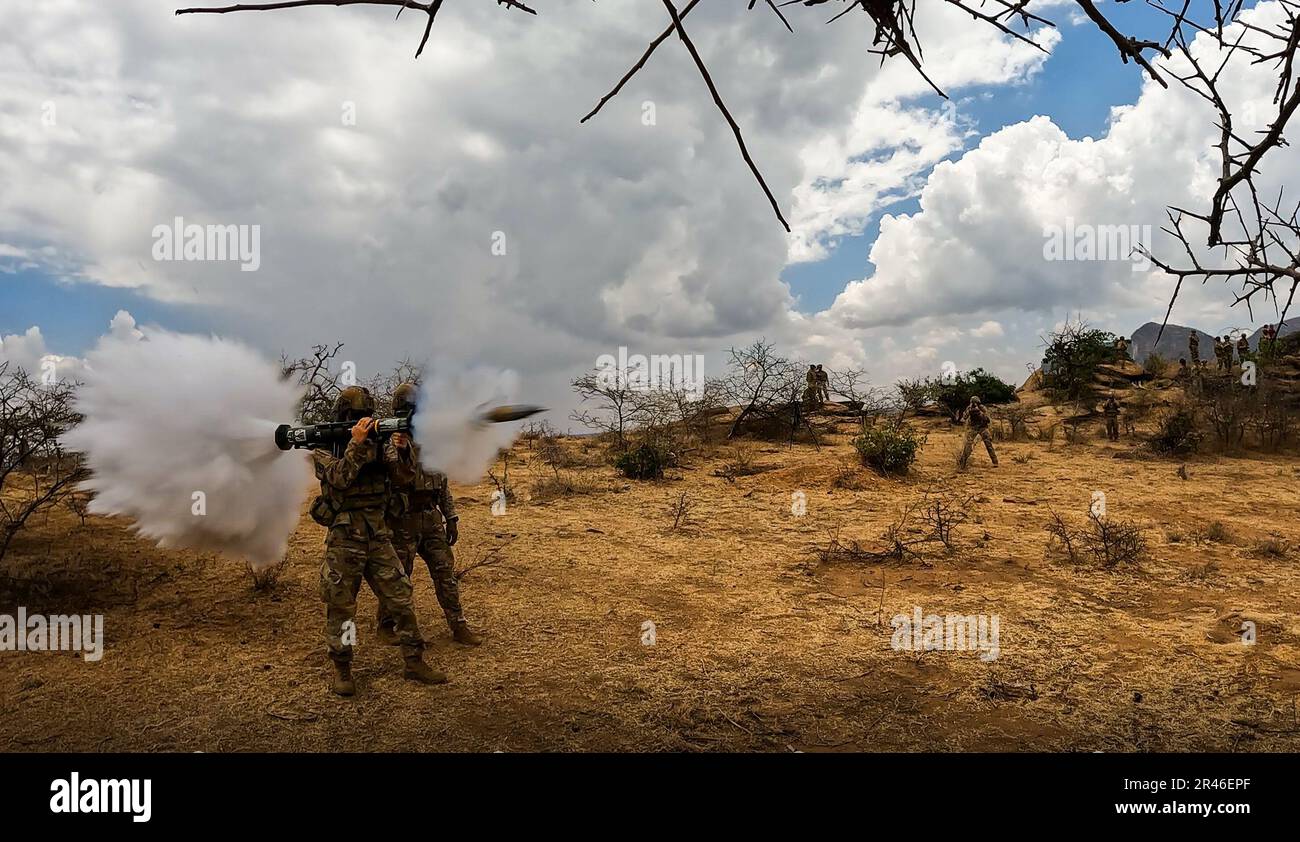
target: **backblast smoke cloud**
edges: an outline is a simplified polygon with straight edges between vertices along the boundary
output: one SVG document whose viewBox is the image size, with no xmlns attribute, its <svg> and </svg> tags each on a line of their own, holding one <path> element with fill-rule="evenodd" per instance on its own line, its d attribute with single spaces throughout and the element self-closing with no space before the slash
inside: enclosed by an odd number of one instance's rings
<svg viewBox="0 0 1300 842">
<path fill-rule="evenodd" d="M 66 446 L 83 452 L 93 477 L 83 487 L 95 493 L 90 510 L 95 513 L 133 518 L 140 533 L 164 546 L 219 551 L 246 558 L 257 568 L 272 564 L 284 557 L 289 536 L 296 525 L 313 475 L 305 452 L 281 453 L 272 439 L 276 425 L 295 416 L 299 396 L 296 386 L 281 380 L 278 369 L 243 344 L 216 338 L 183 335 L 153 330 L 140 341 L 106 338 L 88 358 L 88 372 L 75 404 L 85 420 L 65 436 Z"/>
</svg>

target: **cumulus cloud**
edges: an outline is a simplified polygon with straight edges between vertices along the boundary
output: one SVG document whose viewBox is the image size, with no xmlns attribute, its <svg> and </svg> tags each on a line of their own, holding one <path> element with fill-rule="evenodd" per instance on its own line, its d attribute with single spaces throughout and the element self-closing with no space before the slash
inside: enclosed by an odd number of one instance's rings
<svg viewBox="0 0 1300 842">
<path fill-rule="evenodd" d="M 19 259 L 80 282 L 130 287 L 161 301 L 196 306 L 218 329 L 273 352 L 341 338 L 358 369 L 373 371 L 434 345 L 434 356 L 520 369 L 525 396 L 550 403 L 576 370 L 621 344 L 647 351 L 716 353 L 761 332 L 784 337 L 801 352 L 823 345 L 844 358 L 862 355 L 858 337 L 830 321 L 800 316 L 779 274 L 790 258 L 809 259 L 862 228 L 888 201 L 919 191 L 925 171 L 962 147 L 968 129 L 955 111 L 919 106 L 926 85 L 908 65 L 867 53 L 862 25 L 805 26 L 792 38 L 772 15 L 703 3 L 686 21 L 766 176 L 797 229 L 793 240 L 780 230 L 680 44 L 669 40 L 625 91 L 585 126 L 576 119 L 622 74 L 666 21 L 654 4 L 589 4 L 531 17 L 491 4 L 460 4 L 441 13 L 424 58 L 410 59 L 419 23 L 370 8 L 330 8 L 175 18 L 170 4 L 149 0 L 91 4 L 66 0 L 9 0 L 0 9 L 0 231 Z M 927 71 L 954 96 L 966 85 L 1017 83 L 1039 68 L 1043 56 L 950 9 L 936 8 L 926 33 Z M 153 261 L 151 231 L 177 217 L 198 225 L 260 225 L 260 269 L 242 273 L 236 263 Z"/>
<path fill-rule="evenodd" d="M 848 286 L 831 307 L 832 318 L 849 328 L 908 325 L 924 317 L 1077 310 L 1103 318 L 1158 318 L 1173 289 L 1173 280 L 1128 257 L 1129 246 L 1141 243 L 1177 262 L 1182 248 L 1161 231 L 1167 206 L 1205 208 L 1218 174 L 1214 115 L 1200 98 L 1176 84 L 1166 89 L 1147 80 L 1137 104 L 1115 108 L 1105 137 L 1071 139 L 1049 118 L 1042 116 L 993 132 L 958 160 L 937 164 L 919 196 L 920 212 L 886 217 L 869 256 L 875 273 Z M 1246 122 L 1245 137 L 1271 114 L 1276 72 L 1271 66 L 1234 62 L 1222 77 L 1230 100 Z M 1125 242 L 1108 260 L 1046 260 L 1048 232 L 1091 230 L 1099 241 Z M 1193 322 L 1222 319 L 1227 296 L 1222 288 L 1186 289 L 1176 316 Z M 1280 178 L 1295 170 L 1300 158 L 1293 148 L 1283 148 L 1266 159 L 1261 194 L 1275 195 Z M 1248 15 L 1258 23 L 1278 16 L 1277 6 L 1267 3 Z M 1193 47 L 1202 56 L 1218 49 L 1203 36 Z"/>
<path fill-rule="evenodd" d="M 88 369 L 85 359 L 76 356 L 55 353 L 49 349 L 40 327 L 33 325 L 23 333 L 0 337 L 0 364 L 6 363 L 16 369 L 21 369 L 31 375 L 43 377 L 50 374 L 57 380 L 82 381 Z M 143 337 L 143 333 L 137 328 L 135 318 L 126 310 L 119 310 L 109 322 L 108 330 L 102 338 L 134 341 Z"/>
</svg>

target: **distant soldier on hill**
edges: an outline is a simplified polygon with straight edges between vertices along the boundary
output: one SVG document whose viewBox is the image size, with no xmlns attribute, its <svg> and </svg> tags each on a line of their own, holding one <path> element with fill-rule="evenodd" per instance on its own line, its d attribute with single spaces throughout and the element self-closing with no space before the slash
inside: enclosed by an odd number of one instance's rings
<svg viewBox="0 0 1300 842">
<path fill-rule="evenodd" d="M 1119 422 L 1120 406 L 1112 393 L 1108 398 L 1103 407 L 1103 413 L 1105 417 L 1106 432 L 1108 440 L 1115 441 L 1119 441 Z"/>
<path fill-rule="evenodd" d="M 1189 358 L 1194 366 L 1200 358 L 1199 351 L 1199 337 L 1196 331 L 1194 330 L 1189 333 L 1188 346 Z"/>
<path fill-rule="evenodd" d="M 1217 363 L 1216 368 L 1220 371 L 1231 371 L 1231 344 L 1230 339 L 1226 336 L 1221 337 L 1216 337 L 1215 344 L 1215 354 Z"/>
<path fill-rule="evenodd" d="M 1180 358 L 1179 363 L 1179 368 L 1175 376 L 1176 380 L 1185 383 L 1189 382 L 1191 378 L 1191 369 L 1190 369 L 1186 358 Z"/>
<path fill-rule="evenodd" d="M 828 403 L 830 400 L 829 385 L 829 377 L 828 373 L 824 371 L 822 364 L 817 364 L 816 369 L 816 376 L 818 399 L 819 403 Z"/>
<path fill-rule="evenodd" d="M 993 445 L 991 436 L 988 431 L 991 421 L 978 396 L 972 396 L 965 411 L 967 430 L 963 447 L 959 460 L 959 466 L 963 471 L 967 466 L 976 438 L 982 439 L 994 467 L 998 466 L 998 460 Z"/>
<path fill-rule="evenodd" d="M 1122 363 L 1129 359 L 1129 342 L 1125 337 L 1121 336 L 1114 341 L 1115 359 L 1116 363 Z"/>
<path fill-rule="evenodd" d="M 806 373 L 806 385 L 803 394 L 803 403 L 810 409 L 816 406 L 819 400 L 819 380 L 816 365 L 810 364 Z"/>
<path fill-rule="evenodd" d="M 1244 330 L 1239 337 L 1237 343 L 1237 350 L 1240 363 L 1244 366 L 1251 354 L 1248 338 Z"/>
<path fill-rule="evenodd" d="M 1277 337 L 1277 330 L 1275 326 L 1271 324 L 1265 324 L 1262 330 L 1260 347 L 1261 351 L 1266 345 L 1271 351 Z"/>
</svg>

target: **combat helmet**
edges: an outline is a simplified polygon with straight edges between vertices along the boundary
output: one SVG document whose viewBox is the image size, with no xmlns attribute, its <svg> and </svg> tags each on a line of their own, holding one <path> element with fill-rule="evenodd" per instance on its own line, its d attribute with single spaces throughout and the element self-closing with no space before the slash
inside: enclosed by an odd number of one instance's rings
<svg viewBox="0 0 1300 842">
<path fill-rule="evenodd" d="M 335 421 L 355 421 L 367 416 L 373 415 L 376 406 L 375 401 L 369 390 L 361 386 L 350 386 L 343 389 L 336 399 L 334 407 Z"/>
<path fill-rule="evenodd" d="M 392 394 L 392 410 L 395 415 L 402 416 L 414 413 L 417 403 L 418 386 L 410 382 L 398 385 Z"/>
</svg>

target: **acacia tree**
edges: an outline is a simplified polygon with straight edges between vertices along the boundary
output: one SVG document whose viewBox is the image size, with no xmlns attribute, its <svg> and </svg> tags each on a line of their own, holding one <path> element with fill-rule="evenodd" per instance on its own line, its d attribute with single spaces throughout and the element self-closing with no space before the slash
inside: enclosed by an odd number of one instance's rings
<svg viewBox="0 0 1300 842">
<path fill-rule="evenodd" d="M 730 429 L 728 438 L 733 438 L 741 432 L 746 422 L 753 418 L 764 419 L 784 418 L 787 414 L 798 409 L 800 395 L 804 382 L 799 365 L 775 352 L 775 345 L 760 338 L 745 349 L 729 348 L 728 374 L 719 382 L 719 388 L 727 404 L 741 408 Z"/>
<path fill-rule="evenodd" d="M 14 537 L 36 512 L 67 499 L 75 490 L 76 484 L 88 475 L 78 457 L 65 451 L 60 442 L 61 437 L 80 420 L 72 405 L 75 384 L 62 380 L 47 384 L 33 380 L 22 368 L 11 368 L 7 361 L 0 365 L 0 560 L 4 557 Z"/>
<path fill-rule="evenodd" d="M 340 390 L 337 376 L 333 371 L 333 361 L 345 343 L 339 342 L 332 345 L 326 344 L 314 345 L 309 356 L 292 359 L 282 352 L 280 361 L 281 377 L 285 380 L 293 380 L 305 390 L 299 408 L 299 419 L 307 423 L 316 423 L 332 420 L 334 404 Z"/>
<path fill-rule="evenodd" d="M 605 369 L 596 369 L 572 380 L 571 387 L 585 405 L 571 414 L 573 420 L 591 429 L 595 429 L 612 436 L 617 450 L 621 452 L 626 451 L 628 431 L 645 415 L 647 405 L 641 392 L 631 386 L 638 374 L 635 369 L 629 368 L 620 373 Z"/>
<path fill-rule="evenodd" d="M 1067 322 L 1042 340 L 1045 346 L 1043 376 L 1043 386 L 1060 399 L 1078 402 L 1091 401 L 1097 396 L 1094 378 L 1099 366 L 1112 357 L 1115 338 L 1113 334 L 1093 328 L 1083 319 Z"/>
</svg>

